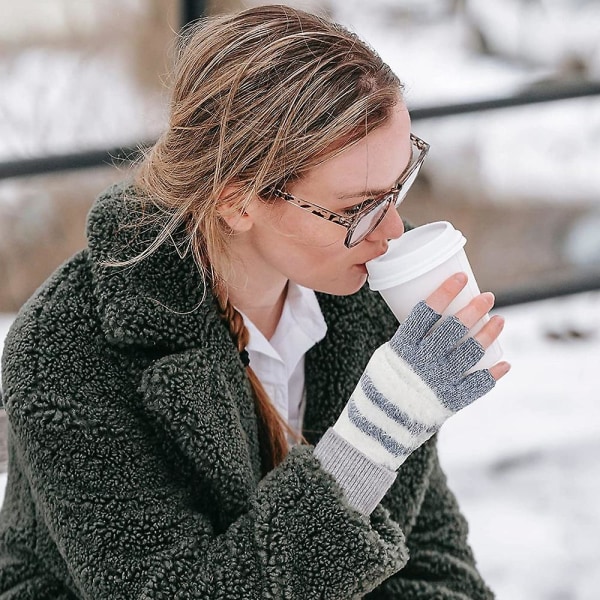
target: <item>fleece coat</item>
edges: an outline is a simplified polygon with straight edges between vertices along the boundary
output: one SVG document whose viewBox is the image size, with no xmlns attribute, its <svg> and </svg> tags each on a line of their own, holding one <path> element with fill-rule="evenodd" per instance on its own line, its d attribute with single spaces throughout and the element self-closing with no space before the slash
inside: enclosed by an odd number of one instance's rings
<svg viewBox="0 0 600 600">
<path fill-rule="evenodd" d="M 391 337 L 397 325 L 378 295 L 365 288 L 350 297 L 318 296 L 329 334 L 307 354 L 304 434 L 311 445 L 295 446 L 281 465 L 262 477 L 254 403 L 245 370 L 210 292 L 205 292 L 193 260 L 167 243 L 137 266 L 125 269 L 102 266 L 103 260 L 129 257 L 143 250 L 156 231 L 129 227 L 138 208 L 130 203 L 134 188 L 116 185 L 98 198 L 88 218 L 88 246 L 58 269 L 21 310 L 6 340 L 2 365 L 4 400 L 9 420 L 9 475 L 0 520 L 0 600 L 324 599 L 479 600 L 493 598 L 476 569 L 466 538 L 467 529 L 438 461 L 434 439 L 424 445 L 403 464 L 391 489 L 369 518 L 349 508 L 336 481 L 321 468 L 312 447 L 339 416 L 373 351 Z"/>
</svg>

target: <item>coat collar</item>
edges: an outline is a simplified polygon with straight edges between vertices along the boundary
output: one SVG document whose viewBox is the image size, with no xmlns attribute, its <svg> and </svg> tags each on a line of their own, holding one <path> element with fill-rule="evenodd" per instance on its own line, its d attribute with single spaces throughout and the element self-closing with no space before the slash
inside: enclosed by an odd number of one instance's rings
<svg viewBox="0 0 600 600">
<path fill-rule="evenodd" d="M 120 184 L 110 188 L 97 199 L 89 214 L 87 231 L 89 252 L 99 313 L 104 333 L 110 342 L 120 346 L 135 346 L 174 352 L 201 347 L 226 347 L 233 360 L 237 353 L 227 327 L 220 318 L 215 299 L 210 289 L 205 289 L 197 268 L 191 256 L 181 257 L 173 246 L 165 243 L 155 252 L 133 267 L 119 268 L 102 266 L 104 261 L 130 258 L 143 251 L 159 233 L 156 229 L 135 227 L 135 205 L 140 192 L 130 185 Z M 392 316 L 378 296 L 364 289 L 349 297 L 316 294 L 328 328 L 328 335 L 308 353 L 306 366 L 308 407 L 305 417 L 308 437 L 314 442 L 336 418 L 356 384 L 356 380 L 375 348 L 389 339 L 396 327 Z"/>
<path fill-rule="evenodd" d="M 209 289 L 206 289 L 191 254 L 181 258 L 173 244 L 165 243 L 154 253 L 132 267 L 108 267 L 103 265 L 104 261 L 128 259 L 143 251 L 158 235 L 156 227 L 142 228 L 134 222 L 139 191 L 131 185 L 120 184 L 110 188 L 97 199 L 88 216 L 87 229 L 88 246 L 100 316 L 104 332 L 110 342 L 120 346 L 161 347 L 171 351 L 184 350 L 197 346 L 200 340 L 230 342 L 228 329 L 220 318 L 215 298 Z"/>
</svg>

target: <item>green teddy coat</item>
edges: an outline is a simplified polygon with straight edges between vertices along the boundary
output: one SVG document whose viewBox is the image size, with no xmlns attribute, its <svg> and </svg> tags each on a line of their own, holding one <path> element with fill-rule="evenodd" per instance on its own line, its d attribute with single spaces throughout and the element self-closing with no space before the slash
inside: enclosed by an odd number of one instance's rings
<svg viewBox="0 0 600 600">
<path fill-rule="evenodd" d="M 92 600 L 265 599 L 329 599 L 476 600 L 493 598 L 475 567 L 466 539 L 467 528 L 439 465 L 434 440 L 423 446 L 403 465 L 392 488 L 369 518 L 348 507 L 335 481 L 319 465 L 310 446 L 296 446 L 280 466 L 261 479 L 257 427 L 252 396 L 242 363 L 210 293 L 202 302 L 202 287 L 193 261 L 166 245 L 134 269 L 105 268 L 99 263 L 141 251 L 151 234 L 128 227 L 127 187 L 115 186 L 98 198 L 88 219 L 88 246 L 57 270 L 20 312 L 7 338 L 2 365 L 4 400 L 9 420 L 9 473 L 4 503 L 0 515 L 0 600 L 88 599 Z M 306 355 L 306 406 L 304 435 L 313 445 L 339 415 L 374 349 L 389 339 L 397 325 L 378 295 L 365 289 L 347 298 L 318 294 L 329 334 Z"/>
</svg>

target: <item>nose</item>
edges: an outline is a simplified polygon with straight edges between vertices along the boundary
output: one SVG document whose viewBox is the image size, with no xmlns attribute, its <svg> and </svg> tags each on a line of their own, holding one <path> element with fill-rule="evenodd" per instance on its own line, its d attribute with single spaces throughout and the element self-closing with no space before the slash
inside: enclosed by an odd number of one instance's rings
<svg viewBox="0 0 600 600">
<path fill-rule="evenodd" d="M 399 238 L 404 232 L 404 224 L 395 206 L 391 205 L 386 212 L 385 216 L 375 229 L 365 238 L 371 241 L 378 241 L 382 239 L 389 240 Z"/>
</svg>

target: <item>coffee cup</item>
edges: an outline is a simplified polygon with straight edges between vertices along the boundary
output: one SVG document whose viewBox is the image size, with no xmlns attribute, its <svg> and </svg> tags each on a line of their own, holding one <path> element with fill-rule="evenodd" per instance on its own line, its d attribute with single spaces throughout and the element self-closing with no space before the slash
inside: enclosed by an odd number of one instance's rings
<svg viewBox="0 0 600 600">
<path fill-rule="evenodd" d="M 466 238 L 448 222 L 442 221 L 420 226 L 406 232 L 400 238 L 390 241 L 388 251 L 383 255 L 367 263 L 368 279 L 370 289 L 379 292 L 398 320 L 403 321 L 418 302 L 425 299 L 444 281 L 455 273 L 462 272 L 468 276 L 468 282 L 458 295 L 442 314 L 445 316 L 454 314 L 469 303 L 480 291 L 464 249 Z M 492 367 L 502 356 L 502 350 L 497 340 L 486 351 L 485 355 L 469 372 L 479 369 Z M 490 318 L 487 314 L 470 329 L 469 335 L 475 335 Z"/>
</svg>

